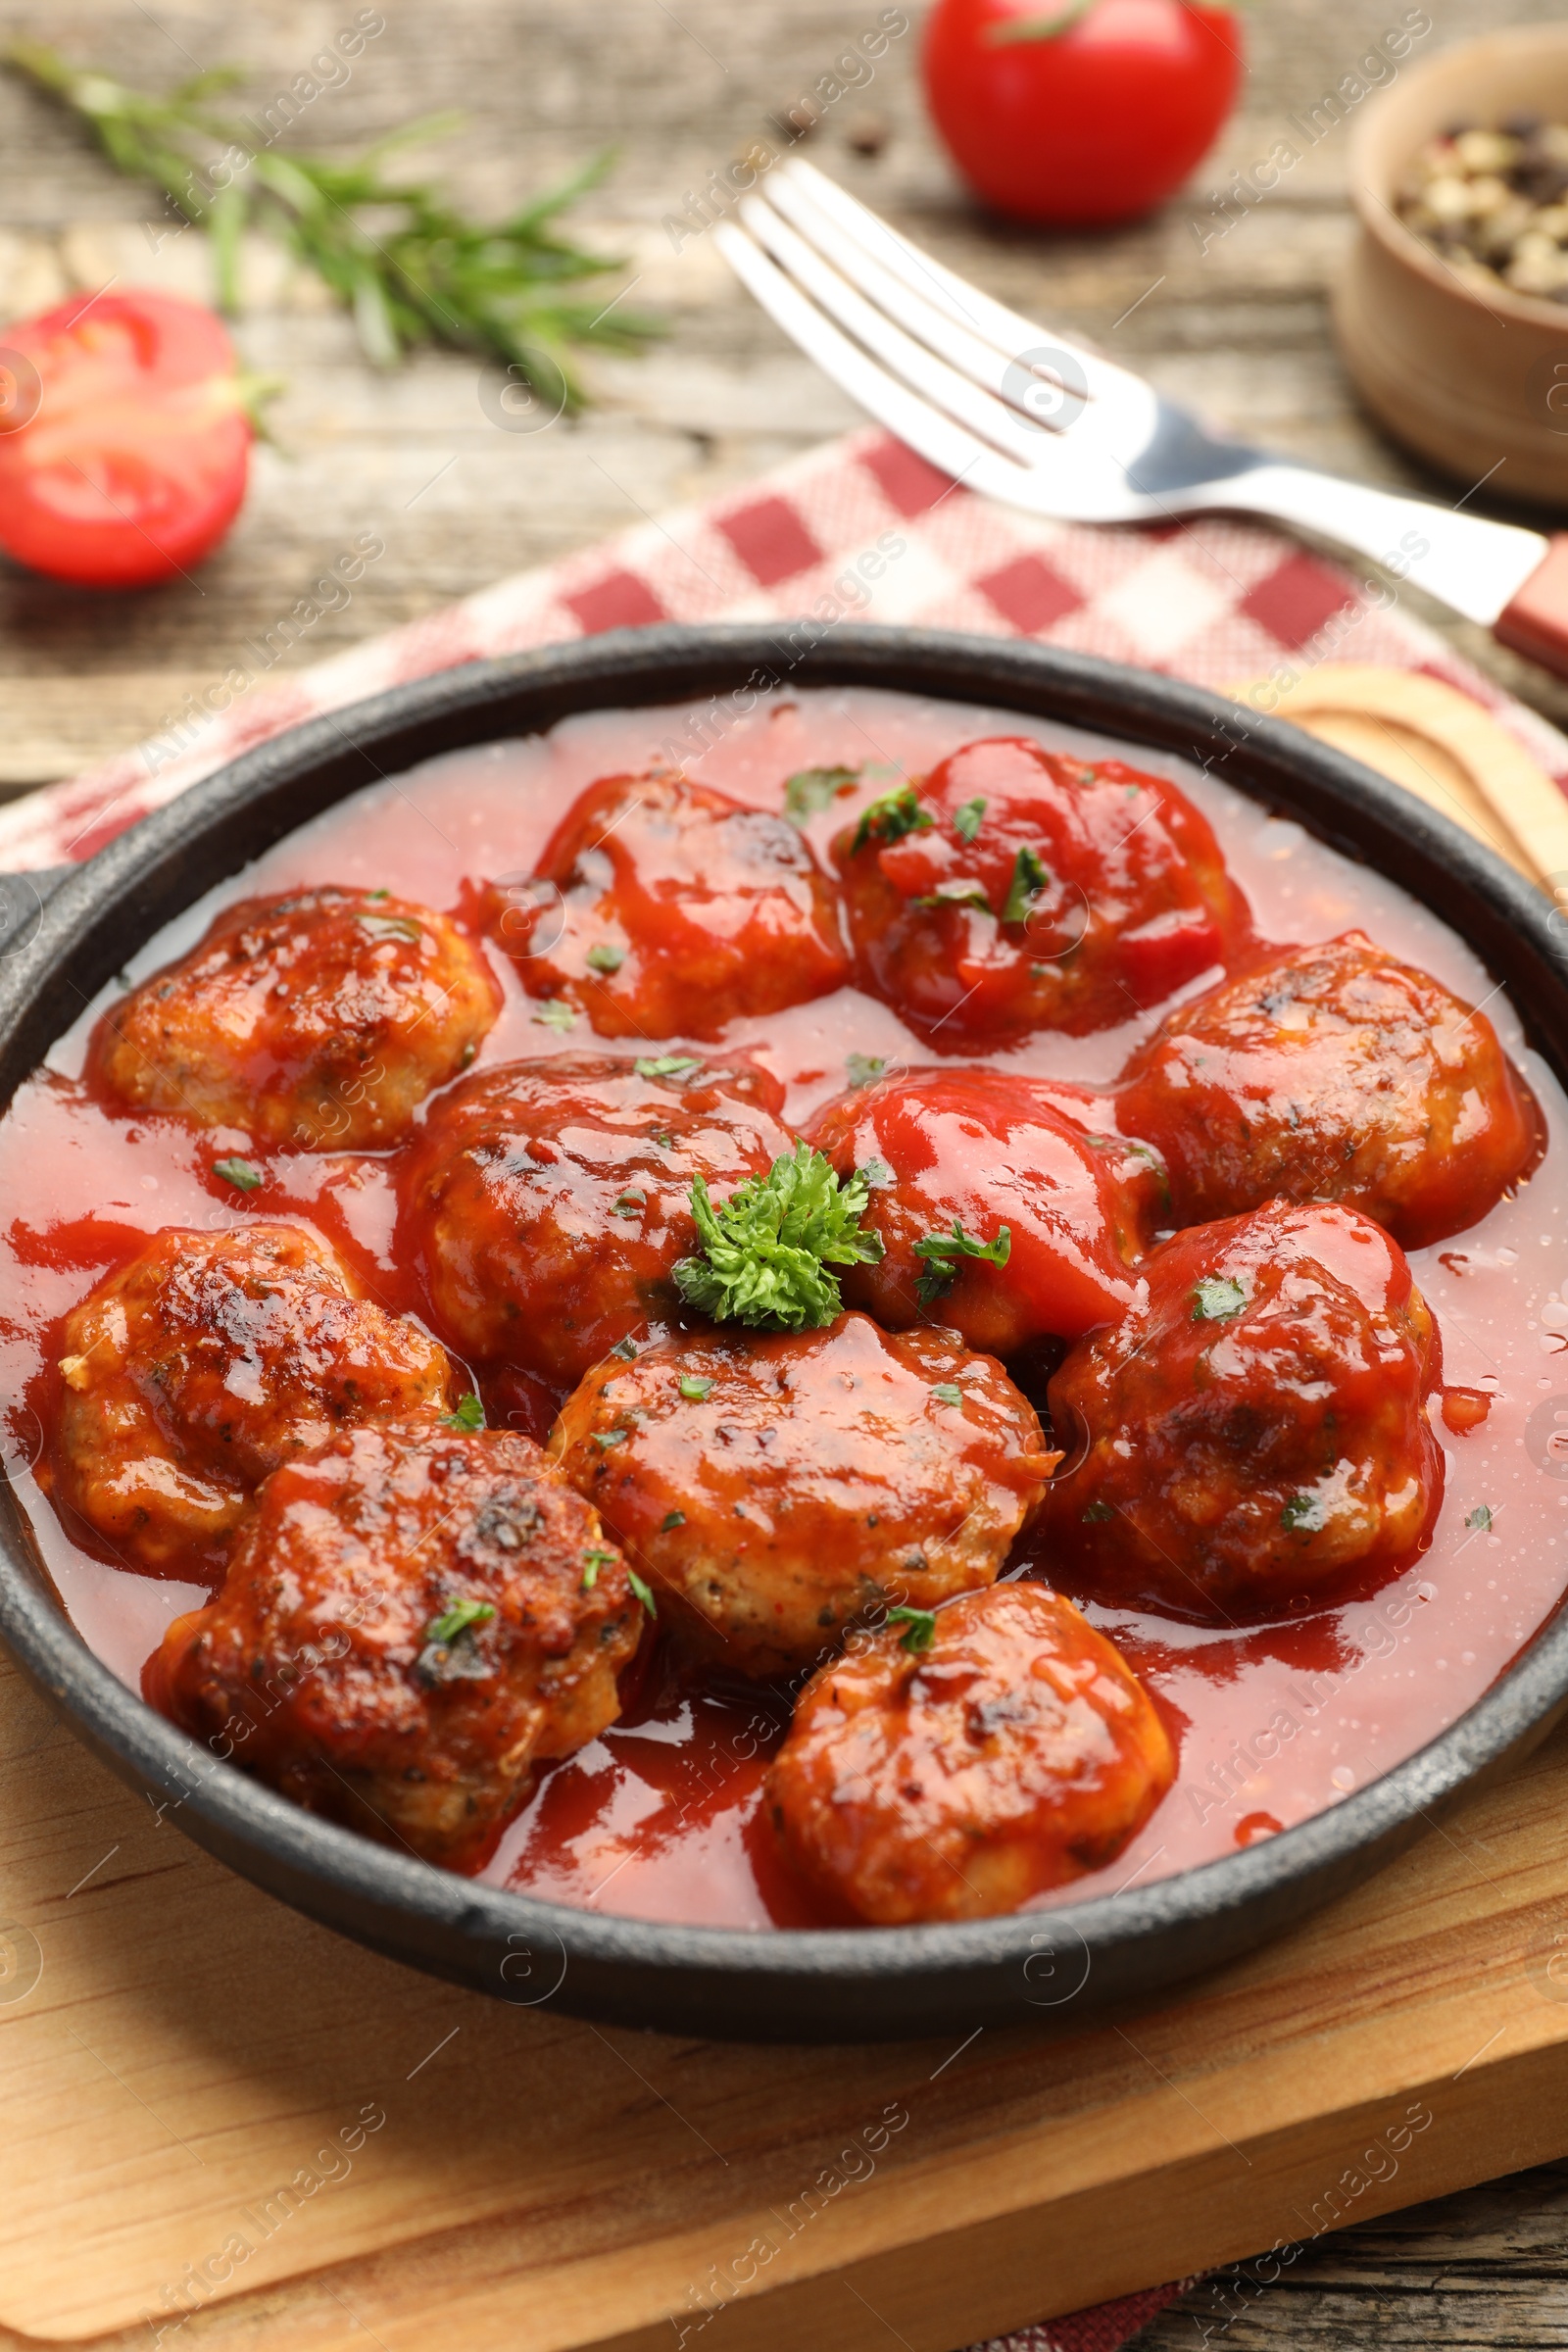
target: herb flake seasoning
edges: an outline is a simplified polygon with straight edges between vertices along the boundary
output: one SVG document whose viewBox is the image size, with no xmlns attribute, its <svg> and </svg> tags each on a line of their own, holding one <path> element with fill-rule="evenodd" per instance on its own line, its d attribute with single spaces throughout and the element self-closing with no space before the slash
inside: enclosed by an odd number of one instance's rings
<svg viewBox="0 0 1568 2352">
<path fill-rule="evenodd" d="M 791 775 L 784 785 L 784 814 L 797 826 L 804 827 L 810 816 L 828 808 L 839 795 L 852 789 L 859 780 L 860 770 L 840 765 L 808 768 Z"/>
<path fill-rule="evenodd" d="M 1247 1293 L 1241 1284 L 1231 1278 L 1207 1277 L 1198 1282 L 1193 1294 L 1192 1320 L 1228 1320 L 1242 1312 L 1248 1302 Z"/>
<path fill-rule="evenodd" d="M 1321 1530 L 1325 1523 L 1323 1503 L 1321 1497 L 1313 1494 L 1297 1494 L 1288 1499 L 1281 1512 L 1281 1524 L 1291 1532 L 1314 1533 Z"/>
<path fill-rule="evenodd" d="M 852 840 L 852 855 L 857 855 L 870 843 L 892 844 L 913 832 L 932 828 L 936 819 L 920 806 L 912 784 L 904 781 L 872 802 L 861 813 Z"/>
<path fill-rule="evenodd" d="M 955 1219 L 951 1234 L 930 1234 L 914 1244 L 914 1254 L 925 1261 L 925 1269 L 916 1280 L 916 1292 L 922 1305 L 929 1306 L 950 1289 L 965 1259 L 978 1261 L 1004 1268 L 1010 1256 L 1010 1229 L 1004 1225 L 990 1243 L 983 1243 L 966 1233 L 959 1220 Z"/>
<path fill-rule="evenodd" d="M 1039 853 L 1025 845 L 1017 851 L 1008 893 L 1003 909 L 1002 920 L 1004 924 L 1022 924 L 1027 920 L 1036 898 L 1049 882 L 1049 871 Z"/>
<path fill-rule="evenodd" d="M 634 1063 L 635 1074 L 640 1078 L 651 1081 L 664 1081 L 677 1086 L 691 1083 L 705 1068 L 704 1062 L 697 1056 L 674 1054 L 638 1057 Z"/>
<path fill-rule="evenodd" d="M 496 1613 L 494 1604 L 462 1596 L 452 1601 L 444 1612 L 429 1622 L 425 1630 L 425 1642 L 446 1647 L 474 1626 L 494 1620 Z"/>
<path fill-rule="evenodd" d="M 678 1381 L 679 1395 L 689 1401 L 704 1401 L 710 1393 L 715 1382 L 710 1378 L 701 1376 L 682 1374 Z"/>
<path fill-rule="evenodd" d="M 213 1174 L 241 1192 L 248 1193 L 260 1188 L 264 1181 L 263 1174 L 244 1158 L 235 1156 L 213 1162 Z"/>
<path fill-rule="evenodd" d="M 972 844 L 979 833 L 988 804 L 986 798 L 977 796 L 964 804 L 955 812 L 953 822 L 955 831 L 966 845 Z"/>
<path fill-rule="evenodd" d="M 486 1426 L 484 1410 L 480 1399 L 476 1393 L 469 1391 L 462 1396 L 454 1410 L 439 1417 L 441 1426 L 466 1433 L 481 1432 Z"/>
<path fill-rule="evenodd" d="M 920 1655 L 933 1647 L 936 1626 L 936 1612 L 904 1605 L 889 1609 L 886 1622 L 890 1625 L 903 1625 L 906 1629 L 898 1645 L 906 1651 Z"/>
<path fill-rule="evenodd" d="M 658 1619 L 658 1608 L 654 1593 L 647 1582 L 634 1570 L 628 1567 L 626 1572 L 628 1585 L 634 1596 L 649 1616 Z"/>
</svg>

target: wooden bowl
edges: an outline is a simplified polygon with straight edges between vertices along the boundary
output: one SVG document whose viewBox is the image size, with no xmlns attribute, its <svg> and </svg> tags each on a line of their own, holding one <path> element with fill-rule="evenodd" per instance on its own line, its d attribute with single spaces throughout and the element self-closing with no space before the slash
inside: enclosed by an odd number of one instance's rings
<svg viewBox="0 0 1568 2352">
<path fill-rule="evenodd" d="M 1474 289 L 1396 217 L 1395 198 L 1406 169 L 1428 138 L 1456 121 L 1489 127 L 1513 115 L 1533 114 L 1568 123 L 1568 24 L 1514 27 L 1457 44 L 1411 68 L 1368 103 L 1355 127 L 1351 153 L 1351 188 L 1361 231 L 1336 293 L 1335 321 L 1343 356 L 1365 405 L 1394 437 L 1469 489 L 1486 478 L 1489 495 L 1568 509 L 1568 308 L 1507 288 Z"/>
</svg>

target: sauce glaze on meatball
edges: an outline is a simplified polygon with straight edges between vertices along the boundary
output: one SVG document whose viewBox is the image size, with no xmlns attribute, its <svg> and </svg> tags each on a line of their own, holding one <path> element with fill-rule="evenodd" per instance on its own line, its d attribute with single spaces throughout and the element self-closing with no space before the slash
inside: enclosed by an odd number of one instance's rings
<svg viewBox="0 0 1568 2352">
<path fill-rule="evenodd" d="M 1208 821 L 1170 784 L 1114 760 L 1088 764 L 1024 739 L 997 738 L 970 744 L 941 762 L 918 788 L 904 787 L 865 811 L 834 841 L 860 978 L 915 1027 L 947 1042 L 1002 1038 L 1044 1026 L 1079 1035 L 1115 1026 L 1228 959 L 1250 925 L 1245 903 L 1228 876 Z"/>
<path fill-rule="evenodd" d="M 1051 1486 L 1042 1517 L 1043 1555 L 1066 1589 L 1211 1624 L 1279 1616 L 1388 1575 L 1414 1554 L 1441 1501 L 1444 1461 L 1425 1408 L 1442 1376 L 1439 1336 L 1399 1248 L 1371 1220 L 1345 1206 L 1275 1203 L 1249 1215 L 1181 1232 L 1147 1260 L 1148 1309 L 1079 1343 L 1047 1391 L 1057 1441 L 1070 1449 L 1087 1435 L 1087 1454 Z"/>
<path fill-rule="evenodd" d="M 58 1449 L 60 1495 L 109 1544 L 155 1574 L 220 1562 L 255 1486 L 274 1468 L 348 1425 L 443 1413 L 454 1403 L 457 1383 L 445 1352 L 418 1324 L 366 1300 L 342 1261 L 315 1236 L 295 1226 L 259 1224 L 220 1233 L 165 1231 L 74 1309 L 65 1322 Z"/>
<path fill-rule="evenodd" d="M 616 1675 L 635 1649 L 643 1621 L 618 1551 L 605 1541 L 596 1513 L 553 1475 L 536 1446 L 509 1432 L 451 1433 L 419 1424 L 352 1431 L 272 1474 L 262 1489 L 214 1604 L 172 1622 L 146 1674 L 147 1694 L 194 1734 L 302 1806 L 437 1862 L 472 1865 L 530 1790 L 536 1767 L 592 1740 L 618 1714 Z"/>
<path fill-rule="evenodd" d="M 862 1921 L 886 1925 L 973 1918 L 1014 1911 L 1030 1897 L 1110 1862 L 1152 1812 L 1175 1777 L 1170 1740 L 1149 1695 L 1112 1644 L 1088 1625 L 1073 1605 L 1039 1584 L 1024 1581 L 967 1594 L 937 1611 L 929 1647 L 919 1650 L 891 1628 L 854 1642 L 849 1652 L 818 1670 L 799 1700 L 792 1728 L 770 1770 L 766 1798 L 786 1855 L 801 1875 Z"/>
<path fill-rule="evenodd" d="M 402 1140 L 416 1104 L 469 1062 L 500 1010 L 500 991 L 481 952 L 446 917 L 388 894 L 322 887 L 225 908 L 191 954 L 139 986 L 103 1013 L 90 1047 L 89 1070 L 112 1098 L 136 1108 L 182 1114 L 202 1125 L 234 1126 L 266 1146 L 320 1151 L 385 1148 Z"/>
<path fill-rule="evenodd" d="M 581 795 L 553 836 L 524 894 L 496 910 L 496 936 L 514 956 L 529 993 L 564 1000 L 581 1008 L 598 1034 L 611 1037 L 716 1039 L 735 1018 L 772 1012 L 833 991 L 849 977 L 831 888 L 799 830 L 781 815 L 760 811 L 678 775 L 606 777 Z"/>
<path fill-rule="evenodd" d="M 809 1136 L 845 1179 L 857 1167 L 880 1168 L 862 1224 L 885 1244 L 880 1262 L 849 1268 L 843 1280 L 846 1298 L 896 1330 L 929 1319 L 957 1330 L 969 1346 L 1007 1357 L 1047 1336 L 1070 1339 L 1126 1311 L 1139 1294 L 1135 1266 L 1166 1203 L 1162 1172 L 1149 1148 L 1092 1131 L 1060 1109 L 1061 1086 L 986 1068 L 916 1069 L 905 1076 L 840 1097 L 818 1112 Z M 947 1282 L 942 1262 L 916 1255 L 916 1244 L 933 1236 L 951 1236 L 956 1222 L 971 1239 L 990 1245 L 1006 1229 L 1006 1263 L 956 1256 Z M 1079 1108 L 1092 1122 L 1095 1102 L 1086 1095 Z"/>
<path fill-rule="evenodd" d="M 1407 1249 L 1423 1246 L 1474 1224 L 1528 1170 L 1538 1153 L 1538 1115 L 1484 1011 L 1473 1010 L 1428 974 L 1398 961 L 1358 932 L 1322 945 L 1289 949 L 1179 1008 L 1130 1063 L 1118 1102 L 1121 1126 L 1158 1147 L 1168 1163 L 1176 1221 L 1186 1223 L 1233 1214 L 1276 1198 L 1342 1200 L 1380 1220 Z"/>
<path fill-rule="evenodd" d="M 664 1597 L 692 1647 L 759 1676 L 814 1661 L 859 1617 L 890 1604 L 921 1608 L 996 1578 L 1056 1457 L 1046 1452 L 1036 1413 L 995 1361 L 966 1351 L 951 1331 L 891 1335 L 853 1312 L 825 1329 L 776 1336 L 719 1333 L 657 1342 L 629 1361 L 599 1365 L 567 1401 L 549 1446 L 569 1481 L 594 1502 L 632 1562 Z"/>
<path fill-rule="evenodd" d="M 487 1361 L 505 1360 L 567 1387 L 621 1339 L 680 1307 L 671 1268 L 698 1246 L 689 1198 L 697 1174 L 727 1192 L 791 1150 L 791 1138 L 776 1118 L 783 1091 L 769 1073 L 741 1061 L 704 1067 L 689 1056 L 665 1056 L 682 1067 L 662 1077 L 640 1075 L 632 1060 L 566 1055 L 485 1070 L 452 1091 L 434 1106 L 403 1186 L 405 1213 L 437 1322 L 466 1353 Z"/>
</svg>

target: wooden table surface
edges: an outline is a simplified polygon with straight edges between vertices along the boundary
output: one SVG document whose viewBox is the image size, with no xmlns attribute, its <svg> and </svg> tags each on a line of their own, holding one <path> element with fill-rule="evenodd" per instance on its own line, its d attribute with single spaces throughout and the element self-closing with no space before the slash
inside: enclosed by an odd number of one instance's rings
<svg viewBox="0 0 1568 2352">
<path fill-rule="evenodd" d="M 582 208 L 596 242 L 628 257 L 635 305 L 661 310 L 670 331 L 649 357 L 595 364 L 596 408 L 582 419 L 529 435 L 490 423 L 473 362 L 431 355 L 387 377 L 365 368 L 347 324 L 262 248 L 247 263 L 255 305 L 238 331 L 248 364 L 287 379 L 242 521 L 195 580 L 135 597 L 79 595 L 0 566 L 0 792 L 20 792 L 133 743 L 279 621 L 362 529 L 380 532 L 387 554 L 284 658 L 300 664 L 673 505 L 738 483 L 860 419 L 736 288 L 707 237 L 674 249 L 663 219 L 805 92 L 881 10 L 862 0 L 381 0 L 384 21 L 343 85 L 313 102 L 299 137 L 314 148 L 362 141 L 438 108 L 462 108 L 468 127 L 436 156 L 468 203 L 499 212 L 607 142 L 619 152 L 612 177 Z M 1437 489 L 1361 418 L 1330 344 L 1326 292 L 1349 237 L 1344 130 L 1323 139 L 1258 212 L 1203 253 L 1192 225 L 1209 191 L 1270 149 L 1289 113 L 1334 85 L 1403 10 L 1391 0 L 1268 0 L 1250 13 L 1250 73 L 1240 111 L 1194 186 L 1153 220 L 1109 237 L 1050 239 L 988 225 L 963 200 L 920 122 L 912 32 L 892 44 L 871 85 L 835 106 L 812 144 L 819 161 L 955 265 L 1025 312 L 1088 332 L 1221 425 L 1366 479 Z M 1221 2341 L 1234 2352 L 1329 2352 L 1329 2347 L 1559 2346 L 1568 2340 L 1568 2162 L 1324 2238 L 1267 2287 L 1246 2272 L 1200 2287 L 1145 2331 L 1147 2352 Z M 110 172 L 51 109 L 10 80 L 0 82 L 0 319 L 115 278 L 206 294 L 207 261 L 198 232 L 156 240 L 154 200 Z M 149 84 L 239 57 L 266 104 L 357 11 L 308 0 L 254 0 L 242 18 L 219 0 L 56 0 L 53 8 L 0 0 L 0 34 L 35 34 Z M 1483 633 L 1411 600 L 1472 658 L 1549 715 L 1568 723 L 1568 690 L 1500 652 Z M 1499 24 L 1560 17 L 1558 0 L 1429 0 L 1437 43 Z"/>
</svg>

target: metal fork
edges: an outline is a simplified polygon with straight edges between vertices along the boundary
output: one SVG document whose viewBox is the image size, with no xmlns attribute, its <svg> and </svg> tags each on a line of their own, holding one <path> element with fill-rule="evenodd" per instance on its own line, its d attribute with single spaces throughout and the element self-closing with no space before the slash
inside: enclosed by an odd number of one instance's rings
<svg viewBox="0 0 1568 2352">
<path fill-rule="evenodd" d="M 802 159 L 783 162 L 713 234 L 736 273 L 785 332 L 873 417 L 964 486 L 1040 516 L 1095 522 L 1149 520 L 1222 509 L 1261 514 L 1340 542 L 1494 630 L 1502 641 L 1568 675 L 1568 539 L 1470 515 L 1424 499 L 1385 492 L 1218 437 L 1142 379 L 1072 337 L 1042 328 L 967 283 Z"/>
</svg>

